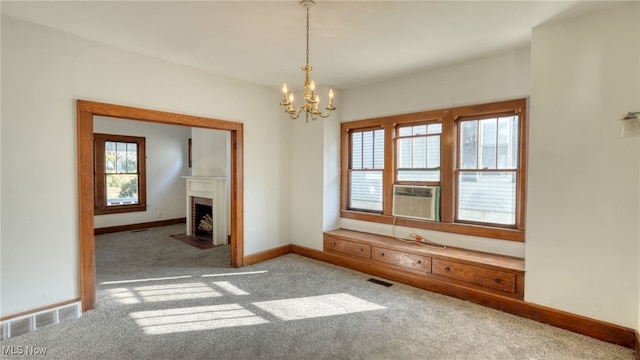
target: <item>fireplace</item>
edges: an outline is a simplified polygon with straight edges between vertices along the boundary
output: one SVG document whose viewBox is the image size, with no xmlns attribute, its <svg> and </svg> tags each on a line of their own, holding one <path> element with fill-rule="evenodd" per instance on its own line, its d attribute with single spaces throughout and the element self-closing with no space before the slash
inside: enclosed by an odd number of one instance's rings
<svg viewBox="0 0 640 360">
<path fill-rule="evenodd" d="M 191 196 L 191 235 L 201 240 L 212 242 L 213 240 L 214 225 L 213 214 L 213 200 L 208 198 L 197 197 Z"/>
<path fill-rule="evenodd" d="M 186 180 L 186 211 L 187 215 L 186 234 L 194 238 L 211 242 L 215 245 L 219 245 L 226 244 L 229 236 L 228 203 L 228 194 L 227 179 L 223 177 L 183 176 Z"/>
</svg>

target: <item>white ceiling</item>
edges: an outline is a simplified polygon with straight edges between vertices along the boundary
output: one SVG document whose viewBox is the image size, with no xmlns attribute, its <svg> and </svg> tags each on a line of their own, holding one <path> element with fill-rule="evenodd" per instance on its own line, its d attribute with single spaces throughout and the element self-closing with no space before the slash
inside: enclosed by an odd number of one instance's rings
<svg viewBox="0 0 640 360">
<path fill-rule="evenodd" d="M 121 48 L 231 77 L 279 88 L 284 81 L 293 85 L 303 82 L 303 73 L 299 68 L 305 64 L 305 9 L 299 6 L 297 1 L 70 1 L 4 1 L 0 3 L 3 14 L 40 24 Z M 316 82 L 344 89 L 375 82 L 451 62 L 455 62 L 529 44 L 531 28 L 553 18 L 571 16 L 579 12 L 594 11 L 613 5 L 613 1 L 339 1 L 317 0 L 317 5 L 310 11 L 310 65 L 314 67 L 312 77 Z"/>
</svg>

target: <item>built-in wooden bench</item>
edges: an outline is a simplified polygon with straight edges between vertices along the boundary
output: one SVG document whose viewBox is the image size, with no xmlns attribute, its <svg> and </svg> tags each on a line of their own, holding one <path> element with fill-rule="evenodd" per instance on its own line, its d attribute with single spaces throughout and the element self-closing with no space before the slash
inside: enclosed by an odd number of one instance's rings
<svg viewBox="0 0 640 360">
<path fill-rule="evenodd" d="M 425 245 L 414 242 L 406 242 L 391 237 L 368 233 L 342 229 L 324 232 L 324 251 L 341 257 L 354 263 L 354 268 L 381 276 L 390 275 L 392 280 L 403 282 L 403 273 L 407 274 L 406 283 L 435 291 L 447 286 L 451 288 L 463 287 L 522 300 L 524 296 L 524 259 L 452 247 L 441 248 L 436 245 Z M 452 293 L 449 289 L 443 293 Z"/>
</svg>

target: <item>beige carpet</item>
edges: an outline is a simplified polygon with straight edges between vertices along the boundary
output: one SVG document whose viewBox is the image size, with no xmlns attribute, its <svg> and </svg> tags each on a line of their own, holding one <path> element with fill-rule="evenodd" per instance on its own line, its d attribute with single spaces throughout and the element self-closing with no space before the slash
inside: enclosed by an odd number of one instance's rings
<svg viewBox="0 0 640 360">
<path fill-rule="evenodd" d="M 98 306 L 80 318 L 2 341 L 2 346 L 33 346 L 47 349 L 47 359 L 382 359 L 510 359 L 525 360 L 572 359 L 633 360 L 633 350 L 452 298 L 399 284 L 387 287 L 367 281 L 368 275 L 291 254 L 259 264 L 239 269 L 229 268 L 229 246 L 222 246 L 207 250 L 200 250 L 169 237 L 180 232 L 180 224 L 136 233 L 107 234 L 96 237 Z"/>
</svg>

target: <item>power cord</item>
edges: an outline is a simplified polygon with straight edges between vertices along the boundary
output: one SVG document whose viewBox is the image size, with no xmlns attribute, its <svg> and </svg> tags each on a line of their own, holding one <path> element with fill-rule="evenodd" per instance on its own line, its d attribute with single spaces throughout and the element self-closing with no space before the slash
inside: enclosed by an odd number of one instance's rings
<svg viewBox="0 0 640 360">
<path fill-rule="evenodd" d="M 410 243 L 416 243 L 420 245 L 431 247 L 435 247 L 444 249 L 447 247 L 446 245 L 431 241 L 417 234 L 415 235 L 415 239 L 410 239 L 402 238 L 396 235 L 396 224 L 397 216 L 393 216 L 392 229 L 392 234 L 395 239 L 399 241 Z"/>
</svg>

